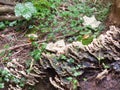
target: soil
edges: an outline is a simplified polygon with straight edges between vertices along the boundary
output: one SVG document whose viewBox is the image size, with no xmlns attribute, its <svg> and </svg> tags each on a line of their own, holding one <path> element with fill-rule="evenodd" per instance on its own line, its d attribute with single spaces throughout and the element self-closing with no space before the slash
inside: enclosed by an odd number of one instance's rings
<svg viewBox="0 0 120 90">
<path fill-rule="evenodd" d="M 81 88 L 80 90 L 120 90 L 120 77 L 117 76 L 113 76 L 111 73 L 109 74 L 102 80 L 98 81 L 93 79 L 86 81 L 84 81 L 80 82 L 80 87 L 81 85 L 80 89 Z"/>
<path fill-rule="evenodd" d="M 93 78 L 87 81 L 80 81 L 80 85 L 79 83 L 80 86 L 76 89 L 79 90 L 120 90 L 120 76 L 116 75 L 118 76 L 112 74 L 111 72 L 110 74 L 109 74 L 102 80 L 98 81 Z M 37 84 L 35 88 L 35 90 L 59 90 L 54 88 L 51 86 L 51 85 L 46 82 L 43 82 L 46 83 L 47 83 L 47 87 L 46 84 L 43 85 L 43 83 L 42 81 L 41 83 Z M 89 76 L 86 78 L 91 78 Z M 42 87 L 42 88 L 39 87 L 43 86 Z"/>
</svg>

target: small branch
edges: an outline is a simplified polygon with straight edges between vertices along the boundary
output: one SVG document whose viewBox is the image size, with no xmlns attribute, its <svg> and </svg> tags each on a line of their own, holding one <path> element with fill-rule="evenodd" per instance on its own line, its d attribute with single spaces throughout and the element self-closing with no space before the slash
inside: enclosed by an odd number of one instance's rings
<svg viewBox="0 0 120 90">
<path fill-rule="evenodd" d="M 8 12 L 12 12 L 13 14 L 14 10 L 14 7 L 5 5 L 1 5 L 3 6 L 0 6 L 0 13 Z"/>
<path fill-rule="evenodd" d="M 12 15 L 8 15 L 6 16 L 0 16 L 0 21 L 6 21 L 4 20 L 12 21 L 16 20 L 21 19 L 21 17 L 11 16 Z"/>
<path fill-rule="evenodd" d="M 17 49 L 17 48 L 22 47 L 28 46 L 32 44 L 33 43 L 24 43 L 26 44 L 16 45 L 9 48 L 0 50 L 0 54 L 1 53 L 5 51 Z M 41 41 L 37 41 L 37 43 L 41 43 L 46 41 L 47 40 L 43 40 Z"/>
<path fill-rule="evenodd" d="M 0 0 L 0 4 L 8 5 L 13 6 L 17 5 L 16 4 L 16 2 L 10 2 L 9 0 L 5 1 L 7 0 Z"/>
<path fill-rule="evenodd" d="M 4 49 L 0 50 L 0 53 L 4 52 L 4 51 L 18 49 L 16 48 L 28 46 L 32 44 L 33 43 L 26 43 L 24 44 L 13 46 L 7 49 Z M 68 35 L 55 37 L 57 38 L 55 39 L 59 39 L 67 37 L 72 35 L 74 34 L 70 34 Z M 37 43 L 42 43 L 48 41 L 46 39 L 44 40 L 37 41 Z"/>
</svg>

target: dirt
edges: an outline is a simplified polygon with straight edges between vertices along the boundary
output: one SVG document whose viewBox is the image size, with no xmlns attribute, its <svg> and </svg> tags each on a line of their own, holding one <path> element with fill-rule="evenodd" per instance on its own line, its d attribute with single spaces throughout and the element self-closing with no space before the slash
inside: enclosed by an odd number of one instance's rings
<svg viewBox="0 0 120 90">
<path fill-rule="evenodd" d="M 80 90 L 120 90 L 120 77 L 114 76 L 111 74 L 107 75 L 103 80 L 99 80 L 99 81 L 93 79 L 92 81 L 92 79 L 87 81 L 80 82 Z"/>
<path fill-rule="evenodd" d="M 120 13 L 120 7 L 119 9 L 120 4 L 120 0 L 113 0 L 113 4 L 114 3 L 112 7 L 112 8 L 109 19 L 110 19 L 110 23 L 111 22 L 114 24 L 119 26 L 120 24 L 120 17 L 119 19 Z"/>
<path fill-rule="evenodd" d="M 96 77 L 89 76 L 85 77 L 89 80 L 85 81 L 83 80 L 81 81 L 80 79 L 79 83 L 79 87 L 75 90 L 120 90 L 120 75 L 118 74 L 116 74 L 112 72 L 105 76 L 102 80 L 98 80 L 94 78 Z M 47 78 L 46 81 L 42 81 L 38 84 L 35 86 L 35 90 L 57 90 L 59 89 L 55 89 L 52 85 L 51 87 L 51 84 L 47 82 L 49 82 Z M 41 87 L 43 88 L 40 88 Z"/>
</svg>

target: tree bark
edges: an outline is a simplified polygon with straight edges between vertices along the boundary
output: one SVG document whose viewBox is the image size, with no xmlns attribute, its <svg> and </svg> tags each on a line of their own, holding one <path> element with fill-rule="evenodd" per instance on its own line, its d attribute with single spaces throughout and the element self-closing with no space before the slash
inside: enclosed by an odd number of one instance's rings
<svg viewBox="0 0 120 90">
<path fill-rule="evenodd" d="M 0 21 L 6 21 L 4 20 L 12 21 L 16 20 L 21 19 L 21 17 L 11 16 L 12 15 L 8 15 L 6 16 L 0 16 Z"/>
<path fill-rule="evenodd" d="M 113 3 L 110 16 L 109 17 L 109 21 L 114 24 L 119 26 L 120 24 L 120 0 L 113 0 Z"/>
<path fill-rule="evenodd" d="M 17 4 L 16 3 L 15 0 L 0 0 L 0 4 L 13 6 Z"/>
<path fill-rule="evenodd" d="M 13 13 L 14 11 L 14 7 L 13 6 L 1 5 L 0 8 L 0 13 L 5 13 L 9 12 Z"/>
</svg>

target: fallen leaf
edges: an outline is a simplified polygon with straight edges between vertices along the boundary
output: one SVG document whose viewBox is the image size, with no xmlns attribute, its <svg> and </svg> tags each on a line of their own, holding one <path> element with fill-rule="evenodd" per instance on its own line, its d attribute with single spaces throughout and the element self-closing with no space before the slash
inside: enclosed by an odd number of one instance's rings
<svg viewBox="0 0 120 90">
<path fill-rule="evenodd" d="M 91 17 L 84 16 L 83 19 L 84 20 L 83 25 L 85 26 L 89 25 L 93 28 L 94 28 L 98 27 L 101 23 L 101 22 L 96 20 L 95 16 L 94 15 Z"/>
</svg>

